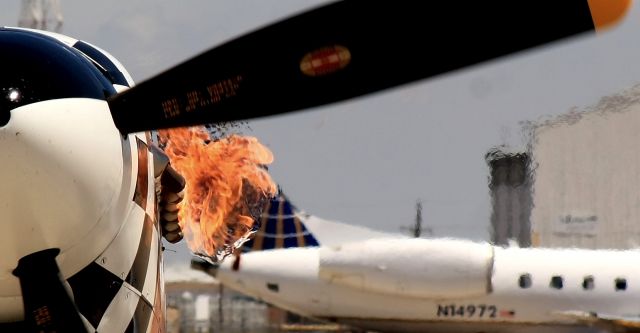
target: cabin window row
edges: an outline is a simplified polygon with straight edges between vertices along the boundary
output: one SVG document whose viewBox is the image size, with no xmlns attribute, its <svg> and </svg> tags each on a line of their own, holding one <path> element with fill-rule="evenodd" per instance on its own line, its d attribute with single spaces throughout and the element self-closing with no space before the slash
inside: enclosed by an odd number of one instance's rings
<svg viewBox="0 0 640 333">
<path fill-rule="evenodd" d="M 564 286 L 564 281 L 563 277 L 559 275 L 554 275 L 556 276 L 552 276 L 549 282 L 549 287 L 553 289 L 562 289 Z M 532 286 L 532 276 L 527 273 L 520 275 L 518 283 L 520 288 L 524 289 L 528 288 Z M 581 285 L 584 290 L 591 290 L 595 288 L 595 278 L 590 275 L 584 277 Z M 615 278 L 613 286 L 616 291 L 623 291 L 627 289 L 627 280 L 624 278 Z"/>
</svg>

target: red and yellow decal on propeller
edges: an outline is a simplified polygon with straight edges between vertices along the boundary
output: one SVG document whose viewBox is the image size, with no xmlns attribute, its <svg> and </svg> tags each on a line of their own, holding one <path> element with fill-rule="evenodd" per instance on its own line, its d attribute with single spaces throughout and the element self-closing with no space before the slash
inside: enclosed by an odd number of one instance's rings
<svg viewBox="0 0 640 333">
<path fill-rule="evenodd" d="M 300 63 L 300 69 L 305 75 L 315 77 L 330 74 L 343 69 L 351 63 L 351 54 L 348 48 L 340 45 L 333 45 L 333 46 L 321 48 L 308 53 L 303 57 Z"/>
</svg>

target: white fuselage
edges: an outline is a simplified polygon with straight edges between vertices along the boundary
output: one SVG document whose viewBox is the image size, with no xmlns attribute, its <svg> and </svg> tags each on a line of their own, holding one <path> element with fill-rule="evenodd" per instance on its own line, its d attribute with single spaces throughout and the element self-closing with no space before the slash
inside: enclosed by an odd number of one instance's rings
<svg viewBox="0 0 640 333">
<path fill-rule="evenodd" d="M 232 271 L 229 260 L 220 267 L 217 277 L 228 286 L 289 310 L 309 316 L 381 331 L 476 332 L 538 332 L 545 327 L 553 328 L 553 332 L 602 331 L 608 328 L 601 325 L 592 326 L 571 317 L 570 313 L 603 313 L 621 316 L 636 316 L 640 311 L 640 270 L 633 263 L 640 261 L 640 251 L 611 251 L 502 248 L 460 240 L 386 240 L 380 239 L 332 248 L 298 248 L 246 253 L 242 255 L 239 271 Z M 481 260 L 488 253 L 488 261 L 471 268 L 469 261 Z M 489 267 L 484 278 L 475 274 L 485 267 Z M 402 241 L 410 246 L 399 246 L 406 253 L 397 253 L 398 246 Z M 446 253 L 450 251 L 459 256 L 459 261 Z M 439 248 L 435 253 L 417 251 L 424 250 Z M 482 290 L 473 286 L 465 287 L 468 283 L 483 286 Z M 429 287 L 432 279 L 438 288 Z M 459 251 L 466 247 L 474 251 Z M 351 263 L 359 267 L 350 270 Z M 453 287 L 447 288 L 447 279 Z"/>
<path fill-rule="evenodd" d="M 87 330 L 93 332 L 155 332 L 163 330 L 165 313 L 161 232 L 158 220 L 154 162 L 149 133 L 141 132 L 123 136 L 115 126 L 106 100 L 83 97 L 64 96 L 25 104 L 10 110 L 10 121 L 0 126 L 0 150 L 3 158 L 0 173 L 3 230 L 0 239 L 0 331 L 4 332 L 26 321 L 23 285 L 13 272 L 21 258 L 41 250 L 56 249 L 61 252 L 56 258 L 57 268 Z M 36 41 L 73 59 L 80 58 L 90 66 L 100 67 L 97 61 L 75 47 L 80 41 L 55 33 L 26 29 L 6 28 L 3 33 L 14 37 L 6 39 Z M 126 80 L 127 86 L 133 86 L 130 76 L 117 60 L 104 51 L 84 43 L 84 51 L 91 49 L 116 67 Z M 37 100 L 36 89 L 26 84 L 15 92 Z M 28 83 L 28 70 L 16 77 Z M 44 57 L 38 62 L 54 68 L 49 59 Z M 124 90 L 126 86 L 114 83 L 113 91 Z M 50 82 L 45 87 L 52 87 L 61 82 Z M 4 80 L 13 78 L 5 73 Z M 43 46 L 28 46 L 36 50 Z"/>
</svg>

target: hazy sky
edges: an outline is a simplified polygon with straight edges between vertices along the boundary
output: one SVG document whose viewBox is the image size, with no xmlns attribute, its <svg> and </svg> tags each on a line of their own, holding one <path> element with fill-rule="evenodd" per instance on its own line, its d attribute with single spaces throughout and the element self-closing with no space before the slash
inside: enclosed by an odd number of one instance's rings
<svg viewBox="0 0 640 333">
<path fill-rule="evenodd" d="M 301 113 L 252 121 L 246 133 L 257 137 L 274 152 L 275 161 L 269 170 L 296 205 L 318 216 L 395 232 L 402 226 L 413 223 L 415 202 L 419 197 L 423 202 L 423 217 L 436 236 L 456 236 L 487 240 L 490 210 L 487 181 L 488 169 L 483 157 L 489 148 L 499 144 L 522 145 L 520 121 L 540 119 L 565 112 L 574 106 L 583 107 L 594 103 L 603 96 L 614 93 L 640 82 L 640 10 L 635 6 L 622 25 L 598 36 L 587 35 L 547 47 L 383 93 Z M 327 1 L 293 0 L 137 0 L 121 1 L 61 0 L 65 21 L 63 33 L 95 44 L 109 51 L 125 65 L 138 82 L 208 48 L 286 16 Z M 20 1 L 4 1 L 0 19 L 1 25 L 16 25 Z M 429 44 L 429 31 L 419 43 Z"/>
</svg>

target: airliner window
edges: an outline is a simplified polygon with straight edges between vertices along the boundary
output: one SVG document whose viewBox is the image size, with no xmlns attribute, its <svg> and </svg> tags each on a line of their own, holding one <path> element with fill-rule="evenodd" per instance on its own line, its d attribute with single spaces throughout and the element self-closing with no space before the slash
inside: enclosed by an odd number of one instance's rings
<svg viewBox="0 0 640 333">
<path fill-rule="evenodd" d="M 267 283 L 266 285 L 269 290 L 275 292 L 279 292 L 279 285 L 276 283 Z"/>
<path fill-rule="evenodd" d="M 527 273 L 523 274 L 519 277 L 519 287 L 525 289 L 531 287 L 532 282 L 531 275 Z"/>
<path fill-rule="evenodd" d="M 627 286 L 627 282 L 625 278 L 617 278 L 615 281 L 615 290 L 618 291 L 622 291 L 626 290 Z"/>
<path fill-rule="evenodd" d="M 563 278 L 560 276 L 553 276 L 551 279 L 550 283 L 550 287 L 556 289 L 562 289 L 563 287 Z"/>
<path fill-rule="evenodd" d="M 594 289 L 595 285 L 594 277 L 592 276 L 586 276 L 583 281 L 582 286 L 584 290 L 590 290 Z"/>
</svg>

